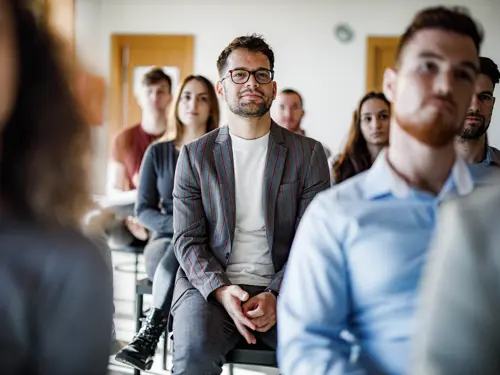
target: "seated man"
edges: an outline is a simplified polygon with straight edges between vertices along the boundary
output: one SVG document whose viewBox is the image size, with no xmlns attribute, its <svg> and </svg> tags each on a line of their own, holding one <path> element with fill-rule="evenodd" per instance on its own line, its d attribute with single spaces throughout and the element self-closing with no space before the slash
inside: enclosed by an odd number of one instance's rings
<svg viewBox="0 0 500 375">
<path fill-rule="evenodd" d="M 317 193 L 329 187 L 329 172 L 324 149 L 319 142 L 297 135 L 278 126 L 270 118 L 269 110 L 276 95 L 276 84 L 273 80 L 274 54 L 265 41 L 257 35 L 236 38 L 220 54 L 217 64 L 220 78 L 216 89 L 229 107 L 228 126 L 222 127 L 183 147 L 180 152 L 174 186 L 174 249 L 182 269 L 176 285 L 172 308 L 174 341 L 173 370 L 175 374 L 203 375 L 220 374 L 227 353 L 242 341 L 253 344 L 260 340 L 272 348 L 276 348 L 276 303 L 286 262 L 297 225 L 309 203 Z"/>
<path fill-rule="evenodd" d="M 386 69 L 384 76 L 384 93 L 392 104 L 389 147 L 379 154 L 372 167 L 319 195 L 307 210 L 296 235 L 278 303 L 279 365 L 284 375 L 352 375 L 356 374 L 385 375 L 407 374 L 410 369 L 411 344 L 415 333 L 415 312 L 420 276 L 427 257 L 429 240 L 434 231 L 437 211 L 441 202 L 451 197 L 470 194 L 478 183 L 476 173 L 492 173 L 492 168 L 472 168 L 455 154 L 454 139 L 460 130 L 474 91 L 474 86 L 479 68 L 479 52 L 482 36 L 475 22 L 461 9 L 438 7 L 423 10 L 415 18 L 400 40 L 395 67 Z"/>
<path fill-rule="evenodd" d="M 463 125 L 463 128 L 456 140 L 456 147 L 458 154 L 470 163 L 480 163 L 489 166 L 500 167 L 500 151 L 488 144 L 487 135 L 487 131 L 490 125 L 495 101 L 493 94 L 495 87 L 500 81 L 500 72 L 497 65 L 490 59 L 486 57 L 480 57 L 480 72 L 476 81 L 474 94 Z"/>
<path fill-rule="evenodd" d="M 301 126 L 302 119 L 305 114 L 302 95 L 297 91 L 292 89 L 284 89 L 279 94 L 277 98 L 278 109 L 277 112 L 277 123 L 281 126 L 295 133 L 306 136 L 306 132 Z M 328 147 L 323 144 L 328 161 L 331 162 L 332 153 Z"/>
<path fill-rule="evenodd" d="M 137 195 L 137 187 L 140 169 L 143 157 L 148 147 L 165 133 L 167 125 L 167 109 L 171 100 L 171 79 L 161 68 L 154 68 L 145 74 L 137 94 L 137 101 L 142 110 L 142 119 L 141 123 L 127 128 L 118 133 L 112 143 L 111 158 L 108 168 L 108 178 L 107 195 L 102 203 L 113 212 L 115 220 L 108 220 L 105 227 L 111 246 L 120 246 L 129 245 L 134 242 L 137 237 L 143 240 L 147 239 L 147 234 L 133 217 L 134 213 L 134 206 Z"/>
</svg>

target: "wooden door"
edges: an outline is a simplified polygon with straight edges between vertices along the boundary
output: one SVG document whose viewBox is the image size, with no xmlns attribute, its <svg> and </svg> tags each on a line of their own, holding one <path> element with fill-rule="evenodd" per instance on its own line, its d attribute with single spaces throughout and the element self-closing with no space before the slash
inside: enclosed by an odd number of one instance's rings
<svg viewBox="0 0 500 375">
<path fill-rule="evenodd" d="M 136 100 L 135 91 L 143 76 L 151 67 L 163 67 L 166 72 L 172 79 L 172 93 L 173 95 L 181 80 L 193 71 L 194 36 L 162 35 L 112 35 L 112 52 L 111 64 L 110 131 L 111 137 L 122 129 L 140 122 L 141 118 L 141 110 Z"/>
<path fill-rule="evenodd" d="M 394 67 L 397 48 L 399 41 L 399 37 L 367 37 L 367 50 L 366 83 L 366 91 L 382 91 L 384 70 L 388 67 Z"/>
</svg>

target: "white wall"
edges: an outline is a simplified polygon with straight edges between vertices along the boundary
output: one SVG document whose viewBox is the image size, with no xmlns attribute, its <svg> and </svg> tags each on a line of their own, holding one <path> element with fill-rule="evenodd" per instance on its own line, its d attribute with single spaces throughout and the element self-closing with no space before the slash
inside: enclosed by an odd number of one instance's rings
<svg viewBox="0 0 500 375">
<path fill-rule="evenodd" d="M 77 46 L 85 61 L 100 74 L 109 77 L 110 54 L 110 34 L 115 33 L 145 33 L 190 34 L 195 35 L 195 72 L 206 76 L 215 82 L 217 78 L 215 62 L 219 53 L 234 37 L 255 32 L 263 35 L 274 50 L 276 56 L 275 77 L 279 87 L 294 87 L 304 95 L 307 114 L 303 124 L 309 135 L 322 141 L 337 151 L 346 134 L 355 104 L 364 93 L 365 81 L 366 36 L 371 35 L 386 36 L 399 35 L 410 21 L 415 12 L 426 6 L 436 4 L 431 0 L 302 0 L 77 0 Z M 487 32 L 482 53 L 500 63 L 500 0 L 459 1 L 441 0 L 442 5 L 466 5 Z M 97 187 L 103 186 L 105 163 L 106 127 L 96 130 L 96 143 L 100 149 L 96 159 Z M 339 22 L 348 23 L 355 31 L 355 39 L 349 44 L 338 43 L 333 34 L 333 27 Z M 500 115 L 496 115 L 491 126 L 490 138 L 492 143 L 500 146 Z"/>
</svg>

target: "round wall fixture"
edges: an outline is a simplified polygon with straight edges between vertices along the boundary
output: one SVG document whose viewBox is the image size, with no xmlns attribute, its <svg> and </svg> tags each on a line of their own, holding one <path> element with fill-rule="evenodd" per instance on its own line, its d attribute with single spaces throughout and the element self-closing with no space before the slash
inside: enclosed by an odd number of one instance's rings
<svg viewBox="0 0 500 375">
<path fill-rule="evenodd" d="M 352 28 L 347 24 L 346 23 L 342 23 L 337 25 L 334 29 L 334 33 L 336 37 L 339 41 L 343 43 L 347 43 L 351 41 L 352 40 L 354 36 L 354 32 Z"/>
</svg>

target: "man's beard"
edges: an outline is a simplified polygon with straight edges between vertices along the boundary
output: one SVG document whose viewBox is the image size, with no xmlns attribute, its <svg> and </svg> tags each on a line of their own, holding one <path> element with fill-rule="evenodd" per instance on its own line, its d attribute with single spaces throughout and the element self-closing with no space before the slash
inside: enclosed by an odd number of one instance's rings
<svg viewBox="0 0 500 375">
<path fill-rule="evenodd" d="M 408 134 L 417 140 L 425 144 L 434 148 L 441 148 L 453 142 L 458 132 L 457 127 L 450 120 L 446 120 L 443 113 L 439 112 L 435 115 L 427 119 L 416 119 L 410 115 L 399 115 L 395 109 L 395 118 L 398 125 Z M 440 98 L 441 100 L 445 100 L 444 98 Z"/>
<path fill-rule="evenodd" d="M 237 100 L 233 102 L 228 102 L 228 106 L 233 113 L 239 116 L 247 118 L 254 117 L 261 117 L 267 113 L 271 109 L 272 100 L 270 100 L 260 92 L 256 91 L 260 95 L 262 96 L 263 100 L 261 103 L 249 102 L 243 103 L 239 102 L 242 95 L 250 93 L 250 91 L 245 91 L 239 95 Z"/>
<path fill-rule="evenodd" d="M 477 112 L 468 112 L 467 116 L 471 116 L 476 117 L 481 121 L 480 125 L 472 127 L 468 127 L 465 123 L 460 135 L 460 139 L 468 141 L 474 141 L 480 139 L 486 132 L 488 130 L 489 124 L 486 124 L 486 120 L 484 116 L 481 115 Z"/>
</svg>

